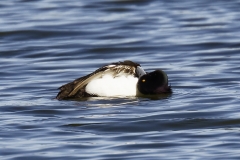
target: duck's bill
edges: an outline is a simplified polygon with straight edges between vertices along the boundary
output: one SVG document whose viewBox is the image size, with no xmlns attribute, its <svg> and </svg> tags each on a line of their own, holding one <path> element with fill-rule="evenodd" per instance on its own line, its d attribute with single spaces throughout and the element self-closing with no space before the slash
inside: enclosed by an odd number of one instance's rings
<svg viewBox="0 0 240 160">
<path fill-rule="evenodd" d="M 146 74 L 146 72 L 139 66 L 138 65 L 136 71 L 137 77 L 140 77 Z"/>
</svg>

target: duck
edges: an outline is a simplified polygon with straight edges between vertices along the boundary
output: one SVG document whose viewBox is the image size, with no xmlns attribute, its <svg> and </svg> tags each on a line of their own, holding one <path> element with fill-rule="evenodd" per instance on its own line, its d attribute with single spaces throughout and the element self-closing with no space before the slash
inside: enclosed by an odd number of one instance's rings
<svg viewBox="0 0 240 160">
<path fill-rule="evenodd" d="M 144 71 L 140 64 L 129 60 L 124 61 L 116 62 L 103 66 L 91 73 L 85 76 L 78 78 L 73 81 L 63 85 L 59 88 L 60 90 L 56 97 L 57 100 L 72 99 L 86 97 L 139 97 L 147 95 L 155 95 L 159 94 L 172 93 L 171 86 L 168 85 L 168 78 L 167 74 L 163 71 L 159 69 L 148 73 Z"/>
</svg>

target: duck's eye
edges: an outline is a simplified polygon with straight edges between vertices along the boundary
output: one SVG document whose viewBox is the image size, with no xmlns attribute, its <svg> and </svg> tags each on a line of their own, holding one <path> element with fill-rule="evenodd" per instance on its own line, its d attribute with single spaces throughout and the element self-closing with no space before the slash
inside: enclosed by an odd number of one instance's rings
<svg viewBox="0 0 240 160">
<path fill-rule="evenodd" d="M 143 79 L 142 78 L 142 82 L 145 82 L 147 80 Z"/>
</svg>

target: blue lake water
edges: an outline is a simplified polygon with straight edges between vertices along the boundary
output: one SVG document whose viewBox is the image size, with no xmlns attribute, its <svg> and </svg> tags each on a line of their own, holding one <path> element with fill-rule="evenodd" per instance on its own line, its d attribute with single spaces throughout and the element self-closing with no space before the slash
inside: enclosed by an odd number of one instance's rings
<svg viewBox="0 0 240 160">
<path fill-rule="evenodd" d="M 122 159 L 126 160 L 190 159 L 240 159 L 240 92 L 240 14 L 239 10 L 240 0 L 225 1 L 187 0 L 178 1 L 152 0 L 94 0 L 82 1 L 74 0 L 70 1 L 56 0 L 12 0 L 0 2 L 0 139 L 0 160 L 48 159 L 53 160 L 72 160 L 87 159 L 110 160 Z M 148 72 L 158 69 L 164 70 L 168 75 L 173 90 L 173 94 L 158 99 L 138 98 L 91 98 L 80 101 L 59 101 L 54 99 L 58 92 L 58 87 L 75 79 L 90 73 L 106 64 L 124 60 L 131 60 L 139 63 Z"/>
</svg>

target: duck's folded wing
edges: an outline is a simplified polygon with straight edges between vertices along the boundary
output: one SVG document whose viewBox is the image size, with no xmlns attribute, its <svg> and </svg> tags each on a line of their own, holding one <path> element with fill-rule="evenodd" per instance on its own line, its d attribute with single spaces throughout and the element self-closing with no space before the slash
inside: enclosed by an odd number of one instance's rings
<svg viewBox="0 0 240 160">
<path fill-rule="evenodd" d="M 60 90 L 57 96 L 56 95 L 56 99 L 61 100 L 61 99 L 74 98 L 77 93 L 82 91 L 83 93 L 85 87 L 92 79 L 101 77 L 103 72 L 107 69 L 106 66 L 99 69 L 94 72 L 83 77 L 77 79 L 72 82 L 68 83 L 64 85 L 59 88 Z M 79 94 L 81 94 L 80 92 Z"/>
</svg>

